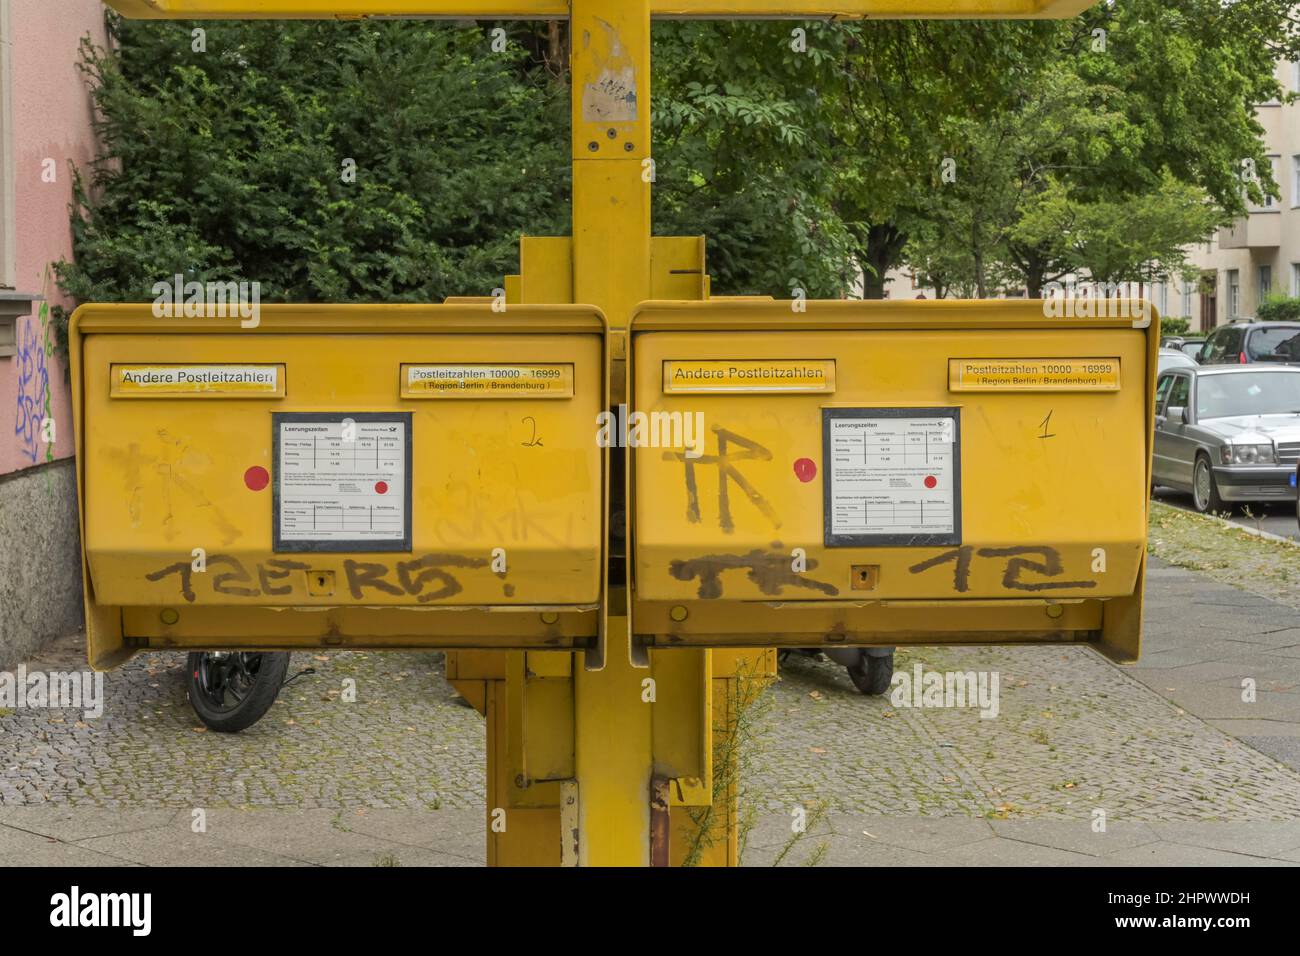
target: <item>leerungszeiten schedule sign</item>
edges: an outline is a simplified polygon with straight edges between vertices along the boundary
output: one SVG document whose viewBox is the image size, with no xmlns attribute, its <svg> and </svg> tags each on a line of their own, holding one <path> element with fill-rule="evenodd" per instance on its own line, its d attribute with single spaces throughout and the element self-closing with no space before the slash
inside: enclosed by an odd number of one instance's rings
<svg viewBox="0 0 1300 956">
<path fill-rule="evenodd" d="M 276 528 L 277 550 L 365 551 L 402 550 L 409 547 L 410 528 L 409 513 L 409 420 L 405 416 L 373 417 L 357 416 L 322 417 L 282 415 L 277 422 Z"/>
<path fill-rule="evenodd" d="M 960 538 L 959 420 L 955 410 L 893 409 L 825 409 L 826 503 L 826 544 L 844 546 L 872 544 L 898 545 L 958 543 Z"/>
</svg>

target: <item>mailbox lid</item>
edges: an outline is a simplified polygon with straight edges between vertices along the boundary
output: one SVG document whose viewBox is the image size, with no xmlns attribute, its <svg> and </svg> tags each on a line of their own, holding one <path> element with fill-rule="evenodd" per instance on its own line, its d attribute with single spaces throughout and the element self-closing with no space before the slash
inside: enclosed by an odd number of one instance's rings
<svg viewBox="0 0 1300 956">
<path fill-rule="evenodd" d="M 489 607 L 591 605 L 599 599 L 603 546 L 603 451 L 595 441 L 595 418 L 605 404 L 603 319 L 594 309 L 511 306 L 505 315 L 484 306 L 315 307 L 266 305 L 255 330 L 223 318 L 154 319 L 148 306 L 92 307 L 78 310 L 84 541 L 94 600 L 108 605 Z M 541 389 L 515 389 L 502 375 L 529 375 L 542 373 Z M 268 369 L 275 381 L 253 391 L 241 380 Z M 446 387 L 458 370 L 481 390 Z M 196 549 L 201 549 L 207 570 L 195 572 Z M 339 443 L 348 420 L 356 441 Z M 187 370 L 184 383 L 167 382 L 177 369 Z M 330 465 L 347 456 L 342 475 Z"/>
<path fill-rule="evenodd" d="M 1150 456 L 1150 389 L 1157 345 L 1144 306 L 1113 319 L 1056 317 L 1039 302 L 919 302 L 807 303 L 807 312 L 794 312 L 790 303 L 646 303 L 633 321 L 633 407 L 652 418 L 656 412 L 699 423 L 703 456 L 692 461 L 683 448 L 636 447 L 633 458 L 635 588 L 638 599 L 648 601 L 720 600 L 817 603 L 940 600 L 1090 599 L 1133 595 L 1144 553 Z M 891 442 L 909 442 L 895 462 L 879 465 Z M 870 503 L 873 521 L 856 520 L 851 511 Z M 877 464 L 846 460 L 868 452 Z"/>
</svg>

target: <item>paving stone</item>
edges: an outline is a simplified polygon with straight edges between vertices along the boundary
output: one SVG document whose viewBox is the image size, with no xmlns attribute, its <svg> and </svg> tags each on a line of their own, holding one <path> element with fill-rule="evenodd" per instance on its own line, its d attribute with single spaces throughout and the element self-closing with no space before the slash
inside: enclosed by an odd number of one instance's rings
<svg viewBox="0 0 1300 956">
<path fill-rule="evenodd" d="M 998 837 L 1097 857 L 1101 857 L 1119 850 L 1155 842 L 1160 839 L 1148 824 L 1139 822 L 1107 821 L 1105 832 L 1095 832 L 1091 821 L 1072 822 L 1051 820 L 992 820 L 989 825 Z"/>
<path fill-rule="evenodd" d="M 1243 822 L 1150 824 L 1151 830 L 1164 841 L 1219 850 L 1232 853 L 1263 857 L 1273 857 L 1280 853 L 1300 848 L 1300 820 L 1289 822 Z"/>
<path fill-rule="evenodd" d="M 936 855 L 944 865 L 965 866 L 1072 866 L 1098 865 L 1098 858 L 1085 854 L 1003 838 L 995 838 L 942 851 Z"/>
<path fill-rule="evenodd" d="M 355 832 L 380 839 L 392 844 L 480 863 L 486 859 L 487 835 L 485 816 L 482 809 L 463 810 L 417 811 L 382 809 L 368 809 L 347 812 L 340 823 Z"/>
<path fill-rule="evenodd" d="M 17 805 L 0 805 L 0 824 L 46 836 L 55 836 L 64 841 L 74 842 L 99 836 L 153 829 L 166 826 L 174 819 L 178 811 L 173 809 L 149 810 L 119 810 L 91 806 L 74 808 L 66 806 L 44 807 Z"/>
<path fill-rule="evenodd" d="M 168 831 L 150 830 L 122 833 L 80 841 L 77 846 L 147 866 L 219 866 L 223 867 L 266 866 L 301 866 L 310 864 L 302 860 L 222 840 L 211 834 L 193 833 L 186 829 L 172 828 Z"/>
<path fill-rule="evenodd" d="M 833 832 L 840 834 L 847 833 L 882 844 L 932 854 L 991 839 L 996 836 L 988 820 L 957 818 L 911 819 L 892 817 L 867 817 L 848 814 L 833 814 L 828 821 Z"/>
<path fill-rule="evenodd" d="M 1273 758 L 1295 770 L 1300 771 L 1300 726 L 1287 735 L 1266 734 L 1262 735 L 1242 736 L 1243 741 L 1252 747 Z"/>
<path fill-rule="evenodd" d="M 1284 866 L 1297 865 L 1282 859 L 1272 859 L 1222 851 L 1216 849 L 1161 842 L 1127 849 L 1106 856 L 1101 862 L 1106 866 L 1142 866 L 1217 867 Z"/>
<path fill-rule="evenodd" d="M 0 868 L 39 866 L 112 867 L 133 865 L 131 861 L 111 854 L 27 831 L 0 825 Z"/>
<path fill-rule="evenodd" d="M 1105 809 L 1110 824 L 1300 820 L 1300 772 L 1279 762 L 1292 752 L 1272 738 L 1288 738 L 1300 714 L 1292 693 L 1268 691 L 1256 705 L 1241 705 L 1239 691 L 1213 683 L 1254 667 L 1263 681 L 1283 658 L 1250 642 L 1264 629 L 1300 628 L 1299 611 L 1179 573 L 1152 576 L 1147 659 L 1140 668 L 1119 668 L 1082 646 L 925 647 L 899 649 L 896 670 L 977 671 L 999 675 L 999 714 L 987 720 L 974 708 L 915 709 L 859 694 L 841 666 L 794 655 L 782 665 L 781 680 L 763 697 L 747 744 L 740 783 L 746 804 L 761 815 L 750 846 L 777 850 L 788 838 L 791 807 L 822 807 L 855 847 L 863 829 L 840 821 L 903 817 L 902 828 L 958 818 L 998 840 L 988 821 L 1054 821 L 1087 826 L 1095 809 Z M 372 865 L 367 855 L 377 844 L 478 861 L 484 856 L 484 722 L 477 713 L 456 703 L 438 653 L 294 654 L 291 674 L 311 665 L 317 672 L 293 681 L 264 720 L 239 736 L 201 732 L 183 693 L 182 654 L 145 653 L 106 677 L 106 714 L 79 727 L 76 712 L 22 711 L 0 716 L 0 815 L 42 808 L 71 814 L 42 825 L 75 838 L 108 837 L 155 824 L 151 812 L 175 813 L 161 824 L 186 834 L 192 809 L 207 810 L 210 835 L 229 825 L 237 836 L 222 842 L 308 862 Z M 65 642 L 28 666 L 67 669 L 81 651 Z M 914 853 L 926 845 L 924 834 L 896 835 L 880 841 Z M 345 677 L 357 681 L 358 700 L 348 705 L 339 698 Z M 1187 691 L 1167 692 L 1164 679 L 1189 678 Z M 1223 730 L 1260 739 L 1258 751 Z"/>
</svg>

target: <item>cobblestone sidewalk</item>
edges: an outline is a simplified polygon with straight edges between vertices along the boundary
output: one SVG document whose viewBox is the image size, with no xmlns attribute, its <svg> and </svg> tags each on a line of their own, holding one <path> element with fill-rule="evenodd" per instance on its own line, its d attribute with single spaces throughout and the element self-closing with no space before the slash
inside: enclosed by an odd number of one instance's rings
<svg viewBox="0 0 1300 956">
<path fill-rule="evenodd" d="M 1239 695 L 1237 673 L 1260 674 L 1260 701 L 1245 711 L 1277 729 L 1300 719 L 1300 611 L 1182 572 L 1154 573 L 1149 583 L 1148 670 L 1124 671 L 1082 647 L 923 648 L 898 652 L 897 670 L 991 671 L 999 675 L 999 716 L 984 720 L 977 708 L 913 709 L 858 694 L 839 665 L 794 656 L 782 666 L 782 680 L 769 692 L 744 783 L 746 801 L 758 811 L 781 813 L 798 804 L 823 804 L 830 812 L 903 817 L 955 816 L 999 820 L 1087 820 L 1098 807 L 1116 821 L 1291 821 L 1300 819 L 1300 774 L 1221 729 L 1195 715 L 1197 696 L 1183 700 L 1178 670 L 1200 668 L 1215 694 Z M 461 704 L 444 678 L 439 653 L 294 654 L 291 674 L 310 666 L 317 670 L 288 684 L 270 713 L 250 730 L 235 736 L 205 732 L 184 698 L 181 654 L 148 653 L 106 676 L 106 713 L 88 722 L 75 711 L 0 711 L 0 807 L 70 806 L 144 810 L 181 807 L 410 810 L 481 809 L 484 798 L 484 726 L 479 714 Z M 30 663 L 31 668 L 80 669 L 83 659 L 78 640 L 69 638 Z M 357 702 L 340 699 L 345 677 L 356 680 Z"/>
</svg>

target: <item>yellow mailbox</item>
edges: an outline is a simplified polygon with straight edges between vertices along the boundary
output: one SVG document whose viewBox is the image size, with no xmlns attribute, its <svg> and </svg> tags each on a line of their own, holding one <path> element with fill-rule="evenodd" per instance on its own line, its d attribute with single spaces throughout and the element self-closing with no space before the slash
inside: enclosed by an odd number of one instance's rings
<svg viewBox="0 0 1300 956">
<path fill-rule="evenodd" d="M 595 646 L 604 571 L 605 451 L 594 441 L 594 421 L 607 402 L 604 318 L 591 306 L 437 305 L 433 306 L 263 306 L 257 319 L 156 317 L 153 305 L 86 305 L 71 320 L 71 342 L 89 651 L 94 667 L 114 666 L 139 649 L 238 649 L 462 647 L 567 649 Z"/>
<path fill-rule="evenodd" d="M 626 432 L 632 463 L 633 631 L 639 646 L 890 646 L 912 643 L 1092 642 L 1116 660 L 1136 660 L 1139 648 L 1158 322 L 1144 304 L 1113 300 L 1084 304 L 1024 301 L 936 302 L 666 302 L 642 304 L 632 321 L 632 399 Z"/>
</svg>

